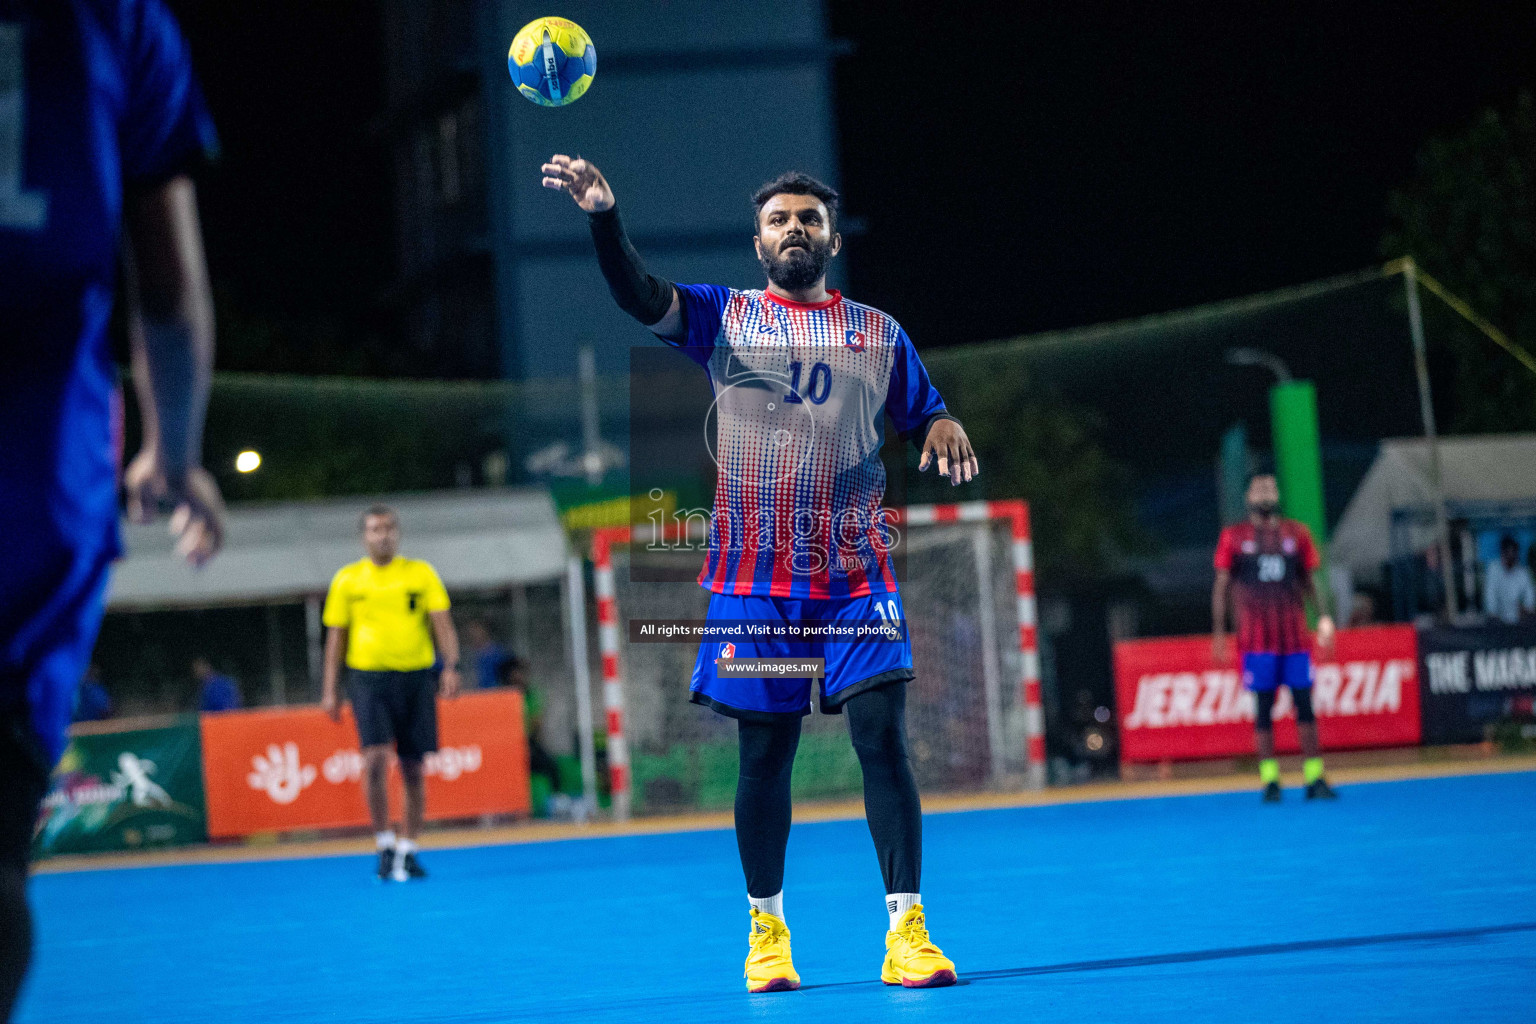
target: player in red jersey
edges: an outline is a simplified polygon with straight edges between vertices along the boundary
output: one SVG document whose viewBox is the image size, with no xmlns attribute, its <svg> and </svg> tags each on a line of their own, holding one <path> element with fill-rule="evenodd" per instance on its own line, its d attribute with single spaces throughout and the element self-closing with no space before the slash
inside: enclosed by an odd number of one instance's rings
<svg viewBox="0 0 1536 1024">
<path fill-rule="evenodd" d="M 1274 752 L 1272 717 L 1278 685 L 1288 686 L 1293 697 L 1303 755 L 1307 799 L 1333 799 L 1337 796 L 1325 780 L 1311 695 L 1313 639 L 1306 624 L 1305 603 L 1309 597 L 1318 611 L 1316 645 L 1325 652 L 1332 649 L 1335 627 L 1325 608 L 1315 575 L 1321 559 L 1306 525 L 1279 516 L 1279 489 L 1274 474 L 1262 473 L 1251 477 L 1246 494 L 1249 521 L 1222 530 L 1215 554 L 1216 578 L 1212 593 L 1213 655 L 1218 664 L 1226 663 L 1230 655 L 1226 625 L 1228 596 L 1234 605 L 1244 684 L 1256 697 L 1255 731 L 1265 802 L 1281 800 L 1280 771 Z"/>
</svg>

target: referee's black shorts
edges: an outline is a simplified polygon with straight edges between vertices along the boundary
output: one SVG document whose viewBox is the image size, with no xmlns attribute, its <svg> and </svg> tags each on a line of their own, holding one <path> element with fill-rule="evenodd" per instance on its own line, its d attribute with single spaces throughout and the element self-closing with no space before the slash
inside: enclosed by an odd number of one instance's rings
<svg viewBox="0 0 1536 1024">
<path fill-rule="evenodd" d="M 379 671 L 349 670 L 348 691 L 362 748 L 393 743 L 401 760 L 417 760 L 438 749 L 436 706 L 437 683 L 433 670 L 429 668 L 412 671 Z"/>
</svg>

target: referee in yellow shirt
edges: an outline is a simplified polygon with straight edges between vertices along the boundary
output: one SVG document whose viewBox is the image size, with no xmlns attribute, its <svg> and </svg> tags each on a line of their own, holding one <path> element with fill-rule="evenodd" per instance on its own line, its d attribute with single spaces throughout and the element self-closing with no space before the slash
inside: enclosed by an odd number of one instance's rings
<svg viewBox="0 0 1536 1024">
<path fill-rule="evenodd" d="M 399 557 L 400 529 L 397 515 L 390 507 L 376 504 L 363 513 L 360 524 L 367 557 L 340 569 L 332 580 L 322 616 L 327 632 L 321 706 L 334 719 L 339 719 L 338 683 L 344 657 L 347 672 L 347 694 L 352 704 L 363 760 L 363 787 L 376 837 L 378 879 L 400 881 L 426 877 L 417 857 L 417 842 L 424 816 L 423 757 L 438 748 L 436 696 L 453 697 L 460 687 L 458 638 L 450 616 L 448 595 L 436 571 L 427 562 Z M 405 793 L 404 822 L 399 836 L 390 828 L 387 783 L 391 742 L 398 756 Z M 440 657 L 442 669 L 435 681 L 432 669 Z"/>
</svg>

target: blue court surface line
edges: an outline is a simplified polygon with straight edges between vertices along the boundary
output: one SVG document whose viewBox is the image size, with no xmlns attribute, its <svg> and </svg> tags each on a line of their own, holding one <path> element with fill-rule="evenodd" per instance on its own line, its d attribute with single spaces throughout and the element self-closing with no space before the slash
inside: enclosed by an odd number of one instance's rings
<svg viewBox="0 0 1536 1024">
<path fill-rule="evenodd" d="M 962 984 L 947 990 L 907 991 L 878 983 L 886 923 L 879 872 L 862 821 L 797 825 L 791 838 L 785 900 L 802 990 L 749 997 L 741 987 L 748 921 L 733 834 L 726 830 L 430 851 L 430 880 L 406 885 L 375 883 L 371 857 L 355 856 L 44 874 L 31 883 L 40 945 L 16 1020 L 28 1024 L 110 1021 L 485 1024 L 507 1021 L 858 1021 L 1201 1022 L 1536 1022 L 1536 772 L 1350 785 L 1335 804 L 1306 803 L 1294 788 L 1274 807 L 1245 792 L 936 814 L 925 821 L 924 895 L 934 938 L 957 963 Z"/>
</svg>

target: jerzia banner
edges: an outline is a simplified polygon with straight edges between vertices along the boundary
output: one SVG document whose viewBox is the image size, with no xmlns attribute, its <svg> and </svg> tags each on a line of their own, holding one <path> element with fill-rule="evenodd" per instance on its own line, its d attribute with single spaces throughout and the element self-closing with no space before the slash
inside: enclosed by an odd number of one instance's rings
<svg viewBox="0 0 1536 1024">
<path fill-rule="evenodd" d="M 1118 642 L 1115 646 L 1115 675 L 1122 757 L 1127 763 L 1237 756 L 1253 752 L 1254 696 L 1241 686 L 1237 664 L 1214 665 L 1209 635 Z M 1411 745 L 1420 742 L 1419 693 L 1414 629 L 1408 626 L 1383 626 L 1340 631 L 1333 656 L 1315 665 L 1314 698 L 1323 748 L 1354 748 Z M 1276 748 L 1283 753 L 1297 752 L 1299 746 L 1290 694 L 1282 689 L 1274 711 Z"/>
<path fill-rule="evenodd" d="M 1487 738 L 1488 728 L 1504 720 L 1531 720 L 1536 696 L 1536 625 L 1500 625 L 1471 628 L 1434 628 L 1419 634 L 1424 741 L 1431 744 L 1478 742 Z"/>
</svg>

